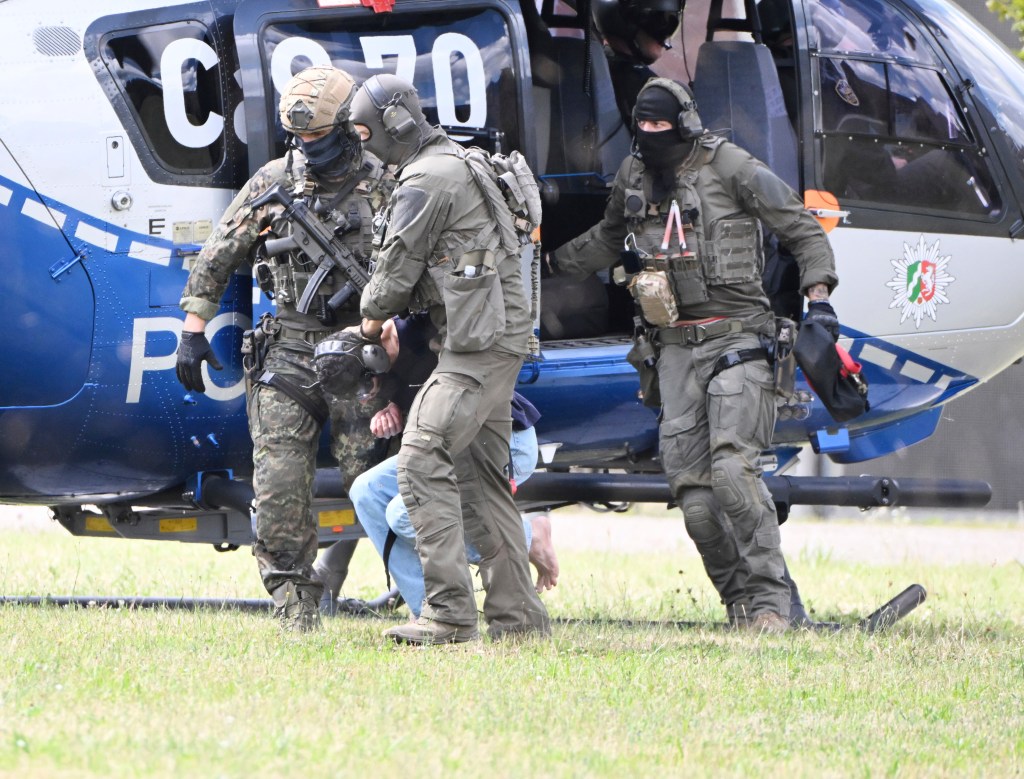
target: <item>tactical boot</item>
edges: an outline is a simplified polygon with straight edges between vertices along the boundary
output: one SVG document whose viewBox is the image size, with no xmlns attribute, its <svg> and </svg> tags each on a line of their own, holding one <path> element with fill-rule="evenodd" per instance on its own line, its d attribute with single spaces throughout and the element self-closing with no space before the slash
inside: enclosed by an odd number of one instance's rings
<svg viewBox="0 0 1024 779">
<path fill-rule="evenodd" d="M 308 632 L 321 629 L 321 623 L 318 597 L 316 592 L 310 587 L 296 586 L 294 582 L 289 581 L 275 589 L 272 594 L 275 606 L 275 616 L 280 622 L 283 630 L 291 632 Z"/>
<path fill-rule="evenodd" d="M 478 640 L 480 636 L 476 625 L 468 626 L 452 624 L 429 619 L 421 616 L 414 622 L 407 623 L 390 628 L 384 632 L 384 636 L 392 639 L 397 643 L 424 645 L 456 643 L 460 643 Z"/>
<path fill-rule="evenodd" d="M 747 630 L 752 633 L 759 634 L 765 634 L 780 635 L 790 630 L 790 625 L 789 620 L 774 612 L 761 612 L 752 618 L 747 626 Z"/>
</svg>

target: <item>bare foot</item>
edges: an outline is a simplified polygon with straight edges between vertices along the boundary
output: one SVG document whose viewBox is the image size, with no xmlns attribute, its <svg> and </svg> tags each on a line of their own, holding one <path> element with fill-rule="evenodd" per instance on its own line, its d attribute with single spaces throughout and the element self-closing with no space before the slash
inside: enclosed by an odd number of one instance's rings
<svg viewBox="0 0 1024 779">
<path fill-rule="evenodd" d="M 559 570 L 557 557 L 552 540 L 550 519 L 545 514 L 531 518 L 532 534 L 532 540 L 529 552 L 529 561 L 536 567 L 538 574 L 535 590 L 539 593 L 557 586 Z"/>
</svg>

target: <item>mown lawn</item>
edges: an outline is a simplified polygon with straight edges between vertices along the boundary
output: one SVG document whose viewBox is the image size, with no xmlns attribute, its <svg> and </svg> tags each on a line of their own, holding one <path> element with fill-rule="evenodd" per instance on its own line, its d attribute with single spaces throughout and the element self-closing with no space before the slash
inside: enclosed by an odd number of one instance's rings
<svg viewBox="0 0 1024 779">
<path fill-rule="evenodd" d="M 1024 774 L 1024 566 L 906 564 L 889 566 L 843 563 L 818 555 L 789 560 L 816 618 L 852 624 L 910 583 L 919 582 L 930 592 L 927 602 L 885 634 L 867 635 L 856 629 L 761 638 L 722 630 L 716 623 L 722 614 L 693 555 L 562 551 L 562 584 L 544 598 L 558 623 L 551 642 L 424 649 L 397 649 L 379 638 L 387 620 L 332 618 L 320 635 L 285 638 L 265 613 L 0 606 L 0 774 L 12 776 L 651 776 L 1010 776 Z M 264 598 L 252 558 L 246 549 L 226 554 L 180 544 L 92 539 L 0 528 L 0 594 L 122 595 Z M 348 594 L 370 598 L 384 587 L 379 562 L 365 543 L 355 557 Z M 658 624 L 678 620 L 705 622 L 694 629 Z"/>
</svg>

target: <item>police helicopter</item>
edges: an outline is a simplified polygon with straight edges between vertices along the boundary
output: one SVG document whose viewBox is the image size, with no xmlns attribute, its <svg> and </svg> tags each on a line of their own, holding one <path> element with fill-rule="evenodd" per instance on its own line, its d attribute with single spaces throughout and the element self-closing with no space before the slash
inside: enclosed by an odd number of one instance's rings
<svg viewBox="0 0 1024 779">
<path fill-rule="evenodd" d="M 361 80 L 386 70 L 415 83 L 430 117 L 461 140 L 493 150 L 522 150 L 540 179 L 545 199 L 541 241 L 552 249 L 599 219 L 614 172 L 631 147 L 613 67 L 591 22 L 590 2 L 487 0 L 207 0 L 177 4 L 142 0 L 6 2 L 0 8 L 7 43 L 0 52 L 0 221 L 6 253 L 0 281 L 8 326 L 0 345 L 0 502 L 44 505 L 74 535 L 202 541 L 224 549 L 250 543 L 251 445 L 245 420 L 240 335 L 268 305 L 248 274 L 237 274 L 207 332 L 226 369 L 207 375 L 205 395 L 185 394 L 173 372 L 183 316 L 176 306 L 191 262 L 230 200 L 251 172 L 286 148 L 274 109 L 283 83 L 302 66 L 333 63 Z M 706 127 L 744 145 L 799 191 L 811 193 L 835 250 L 841 282 L 833 298 L 843 326 L 841 340 L 870 382 L 870 412 L 842 425 L 833 421 L 799 374 L 795 398 L 780 410 L 773 448 L 763 459 L 777 504 L 978 505 L 989 498 L 984 483 L 893 478 L 811 479 L 783 475 L 803 446 L 845 463 L 866 461 L 924 440 L 935 430 L 943 406 L 1024 356 L 1024 267 L 1018 242 L 1024 232 L 1024 65 L 947 0 L 768 0 L 727 5 L 692 1 L 685 18 L 690 30 L 707 25 L 685 63 Z M 633 302 L 607 279 L 596 277 L 562 288 L 541 284 L 540 357 L 525 364 L 518 387 L 544 414 L 538 428 L 544 467 L 517 496 L 526 504 L 668 500 L 658 469 L 656 414 L 640 402 L 636 374 L 626 362 Z M 325 453 L 316 504 L 323 542 L 359 533 Z"/>
</svg>

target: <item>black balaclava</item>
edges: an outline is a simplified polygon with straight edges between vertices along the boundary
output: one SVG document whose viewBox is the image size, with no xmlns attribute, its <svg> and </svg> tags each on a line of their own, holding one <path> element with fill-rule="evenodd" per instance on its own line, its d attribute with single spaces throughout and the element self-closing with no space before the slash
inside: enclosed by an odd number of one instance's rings
<svg viewBox="0 0 1024 779">
<path fill-rule="evenodd" d="M 652 199 L 659 202 L 666 197 L 674 186 L 676 171 L 692 152 L 696 143 L 696 139 L 682 140 L 678 126 L 678 117 L 682 109 L 676 96 L 663 87 L 653 86 L 641 90 L 634 111 L 635 120 L 665 120 L 671 122 L 675 129 L 656 132 L 644 132 L 638 128 L 635 133 L 638 152 L 645 166 L 652 174 Z"/>
<path fill-rule="evenodd" d="M 329 133 L 318 139 L 306 141 L 296 137 L 297 142 L 306 159 L 309 170 L 316 176 L 326 178 L 340 178 L 353 169 L 360 155 L 361 149 L 359 137 L 351 126 L 347 127 L 340 125 L 334 127 Z"/>
</svg>

